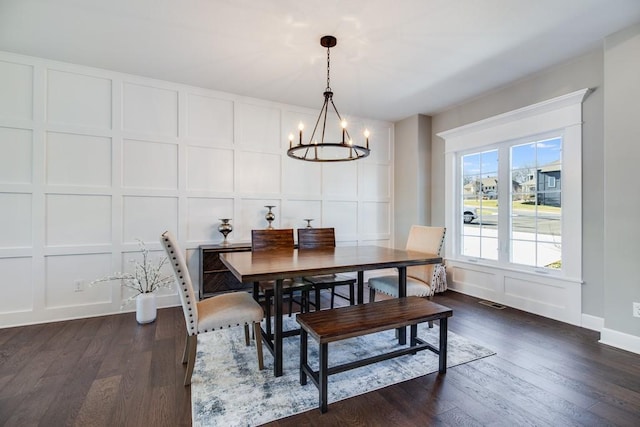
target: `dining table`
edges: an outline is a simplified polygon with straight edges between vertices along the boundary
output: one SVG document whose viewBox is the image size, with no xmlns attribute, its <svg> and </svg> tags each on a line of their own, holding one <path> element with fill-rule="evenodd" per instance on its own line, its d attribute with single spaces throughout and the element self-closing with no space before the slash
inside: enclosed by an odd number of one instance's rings
<svg viewBox="0 0 640 427">
<path fill-rule="evenodd" d="M 318 249 L 281 249 L 256 252 L 232 252 L 220 254 L 220 259 L 241 283 L 256 283 L 260 281 L 274 281 L 274 323 L 273 340 L 262 330 L 262 338 L 274 358 L 274 373 L 276 377 L 283 375 L 283 283 L 285 279 L 350 272 L 357 272 L 357 304 L 364 303 L 364 271 L 392 268 L 397 269 L 399 281 L 399 297 L 406 297 L 406 287 L 407 267 L 421 265 L 442 263 L 442 258 L 438 255 L 371 245 L 343 246 Z M 398 329 L 399 344 L 406 344 L 406 329 Z M 254 297 L 257 301 L 258 296 L 254 285 Z"/>
</svg>

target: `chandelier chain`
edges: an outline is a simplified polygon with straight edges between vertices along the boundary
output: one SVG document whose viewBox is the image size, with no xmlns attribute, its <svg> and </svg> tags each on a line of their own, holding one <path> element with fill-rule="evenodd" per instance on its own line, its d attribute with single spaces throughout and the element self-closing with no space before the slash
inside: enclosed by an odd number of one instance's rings
<svg viewBox="0 0 640 427">
<path fill-rule="evenodd" d="M 331 91 L 330 82 L 330 49 L 331 48 L 327 47 L 327 89 L 325 90 L 330 91 Z"/>
</svg>

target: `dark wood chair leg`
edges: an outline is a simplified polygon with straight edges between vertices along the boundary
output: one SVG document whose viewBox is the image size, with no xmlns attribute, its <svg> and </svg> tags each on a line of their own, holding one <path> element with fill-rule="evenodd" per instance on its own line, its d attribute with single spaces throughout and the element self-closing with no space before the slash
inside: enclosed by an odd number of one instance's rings
<svg viewBox="0 0 640 427">
<path fill-rule="evenodd" d="M 302 293 L 303 308 L 304 312 L 309 312 L 310 310 L 310 305 L 309 298 L 310 298 L 309 291 L 310 293 L 309 289 L 305 289 Z"/>
<path fill-rule="evenodd" d="M 253 282 L 252 293 L 254 300 L 259 302 L 259 282 Z"/>
<path fill-rule="evenodd" d="M 262 340 L 261 327 L 259 322 L 255 322 L 253 330 L 256 337 L 256 346 L 259 370 L 264 370 L 264 364 L 262 344 Z"/>
<path fill-rule="evenodd" d="M 187 338 L 185 340 L 185 346 L 183 351 L 182 364 L 187 364 L 188 359 L 188 355 L 190 340 L 188 335 Z"/>
<path fill-rule="evenodd" d="M 293 299 L 293 291 L 289 293 L 288 309 L 289 313 L 288 316 L 291 317 L 292 315 Z"/>
<path fill-rule="evenodd" d="M 197 348 L 197 335 L 188 335 L 187 338 L 187 350 L 188 354 L 187 361 L 187 369 L 185 374 L 184 385 L 186 386 L 191 384 L 191 379 L 194 368 Z"/>
</svg>

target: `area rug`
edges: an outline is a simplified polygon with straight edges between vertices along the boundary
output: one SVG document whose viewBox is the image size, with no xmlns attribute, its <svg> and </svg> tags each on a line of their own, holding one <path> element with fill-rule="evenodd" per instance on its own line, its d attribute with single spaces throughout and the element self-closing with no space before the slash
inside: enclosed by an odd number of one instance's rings
<svg viewBox="0 0 640 427">
<path fill-rule="evenodd" d="M 265 370 L 258 371 L 255 345 L 245 346 L 243 327 L 239 327 L 198 335 L 198 348 L 191 386 L 193 426 L 255 426 L 313 409 L 318 411 L 318 390 L 310 380 L 304 387 L 299 384 L 299 336 L 285 338 L 283 346 L 284 362 L 284 376 L 275 378 L 273 374 L 273 357 L 265 347 L 264 354 Z M 438 368 L 438 355 L 426 350 L 413 355 L 407 355 L 330 376 L 328 386 L 328 404 L 414 378 L 436 372 Z M 380 354 L 400 347 L 395 336 L 395 331 L 391 330 L 329 344 L 329 366 L 361 359 L 370 355 Z M 495 354 L 493 351 L 449 331 L 447 364 L 448 368 Z M 439 330 L 437 324 L 431 329 L 425 323 L 418 327 L 418 336 L 438 348 Z M 318 344 L 309 338 L 309 364 L 317 371 Z M 294 317 L 284 319 L 284 330 L 293 329 L 297 326 Z"/>
</svg>

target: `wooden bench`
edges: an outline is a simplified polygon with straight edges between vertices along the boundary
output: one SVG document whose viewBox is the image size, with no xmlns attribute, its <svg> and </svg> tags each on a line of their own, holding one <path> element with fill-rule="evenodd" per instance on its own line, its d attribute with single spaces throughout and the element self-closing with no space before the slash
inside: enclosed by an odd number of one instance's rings
<svg viewBox="0 0 640 427">
<path fill-rule="evenodd" d="M 446 373 L 447 329 L 447 319 L 453 315 L 451 309 L 422 298 L 408 297 L 319 311 L 298 315 L 296 320 L 301 325 L 300 340 L 300 384 L 305 385 L 309 376 L 319 391 L 319 407 L 322 413 L 327 412 L 327 376 L 370 364 L 427 349 L 439 355 L 439 373 Z M 328 343 L 387 330 L 406 327 L 410 326 L 410 339 L 409 346 L 401 349 L 336 366 L 328 367 Z M 439 340 L 439 348 L 434 347 L 417 337 L 417 324 L 434 320 L 439 320 L 440 331 Z M 319 370 L 314 372 L 308 364 L 307 343 L 309 334 L 319 343 Z"/>
</svg>

